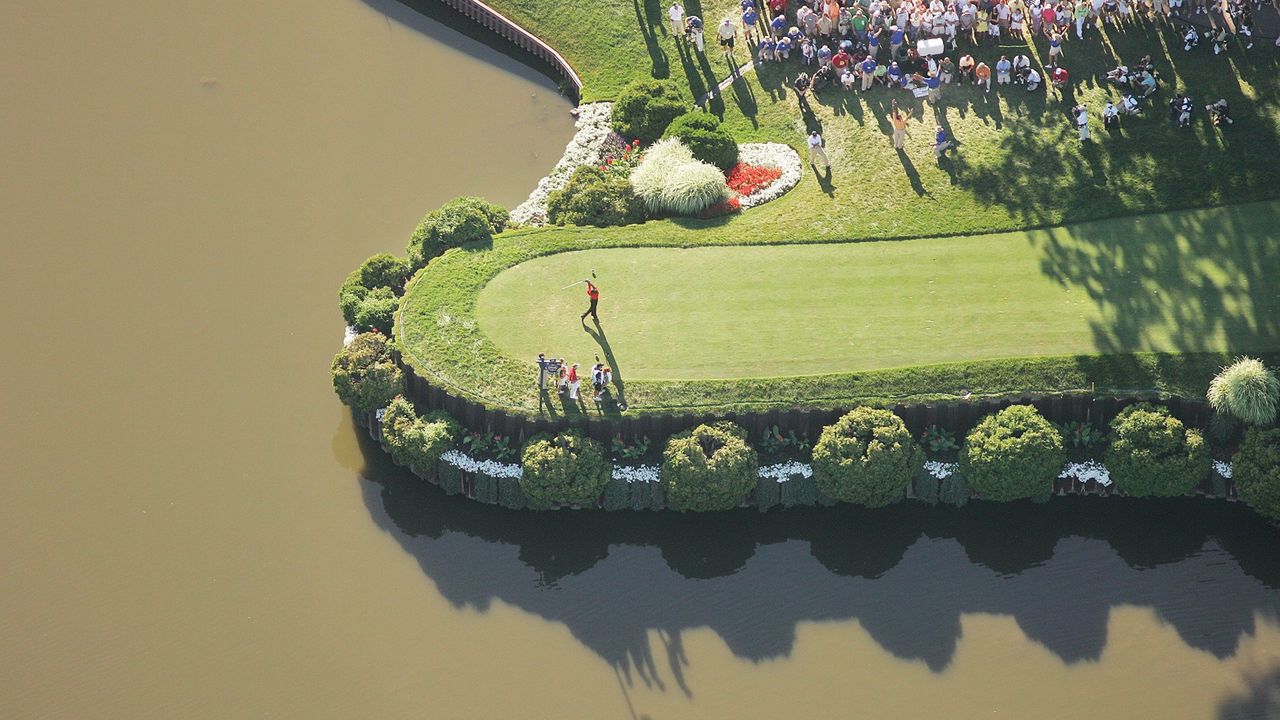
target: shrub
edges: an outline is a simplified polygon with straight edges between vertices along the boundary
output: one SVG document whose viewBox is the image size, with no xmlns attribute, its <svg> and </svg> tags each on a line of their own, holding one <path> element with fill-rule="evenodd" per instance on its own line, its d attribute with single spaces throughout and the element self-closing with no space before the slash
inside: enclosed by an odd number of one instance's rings
<svg viewBox="0 0 1280 720">
<path fill-rule="evenodd" d="M 728 196 L 723 174 L 714 167 L 694 159 L 690 150 L 676 139 L 667 139 L 657 143 L 648 150 L 644 158 L 631 175 L 630 179 L 636 193 L 650 212 L 656 214 L 693 215 Z"/>
<path fill-rule="evenodd" d="M 746 432 L 733 423 L 721 422 L 697 427 L 671 437 L 664 452 L 661 475 L 666 486 L 667 499 L 673 509 L 697 511 L 723 510 L 735 507 L 755 485 L 758 467 L 758 455 L 746 442 Z"/>
<path fill-rule="evenodd" d="M 335 355 L 331 368 L 333 386 L 342 402 L 360 412 L 370 412 L 385 407 L 398 395 L 403 392 L 404 380 L 402 371 L 392 362 L 386 337 L 376 333 L 365 333 L 358 336 Z"/>
<path fill-rule="evenodd" d="M 353 325 L 360 332 L 375 330 L 386 336 L 391 336 L 395 313 L 398 308 L 399 300 L 394 291 L 389 287 L 378 287 L 368 292 L 356 307 Z"/>
<path fill-rule="evenodd" d="M 1224 369 L 1211 381 L 1208 392 L 1208 400 L 1214 410 L 1232 415 L 1246 423 L 1257 426 L 1269 425 L 1275 420 L 1280 403 L 1280 379 L 1258 359 L 1243 357 Z"/>
<path fill-rule="evenodd" d="M 382 421 L 382 437 L 393 459 L 401 465 L 422 469 L 434 469 L 443 453 L 452 447 L 460 431 L 460 426 L 445 413 L 433 413 L 425 418 L 419 416 L 410 402 L 402 396 L 397 396 L 388 405 Z"/>
<path fill-rule="evenodd" d="M 722 127 L 719 119 L 714 115 L 700 111 L 692 111 L 679 116 L 666 128 L 663 138 L 677 138 L 690 149 L 694 158 L 717 167 L 723 172 L 727 172 L 737 164 L 739 153 L 737 143 L 729 132 Z"/>
<path fill-rule="evenodd" d="M 1280 429 L 1265 430 L 1251 427 L 1232 462 L 1232 475 L 1238 496 L 1257 512 L 1271 519 L 1280 519 Z"/>
<path fill-rule="evenodd" d="M 675 82 L 643 79 L 631 82 L 620 92 L 612 108 L 611 124 L 614 130 L 625 138 L 639 139 L 645 143 L 650 143 L 658 139 L 674 119 L 689 110 L 689 100 Z"/>
<path fill-rule="evenodd" d="M 381 253 L 370 257 L 362 264 L 358 270 L 361 285 L 366 289 L 371 290 L 381 287 L 389 287 L 399 295 L 410 272 L 409 262 L 405 259 L 396 257 L 387 253 Z"/>
<path fill-rule="evenodd" d="M 904 491 L 924 462 L 924 453 L 914 441 L 902 420 L 889 410 L 860 407 L 842 417 L 835 423 L 824 428 L 814 448 L 812 463 L 818 490 L 827 495 L 844 501 L 875 507 L 887 505 L 903 497 Z"/>
<path fill-rule="evenodd" d="M 565 187 L 549 194 L 547 204 L 548 219 L 554 224 L 593 225 L 599 227 L 626 225 L 644 221 L 644 206 L 635 193 L 627 178 L 603 171 L 594 166 L 581 166 L 575 170 Z"/>
<path fill-rule="evenodd" d="M 1026 405 L 1014 405 L 983 419 L 967 436 L 960 454 L 960 472 L 969 487 L 993 500 L 1010 500 L 1049 495 L 1052 491 L 1053 481 L 1062 469 L 1066 457 L 1061 433 L 1033 407 Z"/>
<path fill-rule="evenodd" d="M 1105 463 L 1117 488 L 1133 496 L 1176 496 L 1191 491 L 1207 476 L 1212 464 L 1204 440 L 1198 431 L 1188 429 L 1165 408 L 1139 403 L 1126 408 L 1112 421 L 1113 439 L 1105 458 Z"/>
<path fill-rule="evenodd" d="M 600 443 L 571 431 L 533 440 L 525 447 L 522 459 L 523 473 L 520 485 L 532 508 L 547 509 L 554 503 L 578 505 L 594 505 L 610 477 L 610 467 Z"/>
<path fill-rule="evenodd" d="M 427 214 L 412 235 L 407 248 L 410 265 L 415 269 L 425 266 L 427 262 L 450 248 L 462 246 L 467 243 L 491 239 L 492 235 L 504 229 L 507 221 L 506 211 L 478 198 L 460 197 Z"/>
<path fill-rule="evenodd" d="M 356 312 L 361 302 L 368 293 L 368 289 L 362 284 L 362 270 L 358 268 L 348 275 L 340 288 L 339 298 L 341 311 L 346 322 L 350 326 L 354 326 L 356 322 Z"/>
</svg>

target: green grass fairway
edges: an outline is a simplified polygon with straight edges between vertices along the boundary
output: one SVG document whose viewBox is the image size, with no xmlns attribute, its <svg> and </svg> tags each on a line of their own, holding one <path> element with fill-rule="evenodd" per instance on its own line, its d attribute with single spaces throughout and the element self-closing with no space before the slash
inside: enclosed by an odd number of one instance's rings
<svg viewBox="0 0 1280 720">
<path fill-rule="evenodd" d="M 601 249 L 539 257 L 498 274 L 481 292 L 475 310 L 480 329 L 507 356 L 532 359 L 540 350 L 588 366 L 607 348 L 629 381 L 793 376 L 1011 357 L 1139 352 L 1266 351 L 1280 349 L 1280 241 L 1276 203 L 1099 222 L 1045 231 L 907 241 L 789 246 Z M 577 319 L 586 304 L 584 286 L 559 290 L 594 267 L 600 276 L 603 335 Z"/>
</svg>

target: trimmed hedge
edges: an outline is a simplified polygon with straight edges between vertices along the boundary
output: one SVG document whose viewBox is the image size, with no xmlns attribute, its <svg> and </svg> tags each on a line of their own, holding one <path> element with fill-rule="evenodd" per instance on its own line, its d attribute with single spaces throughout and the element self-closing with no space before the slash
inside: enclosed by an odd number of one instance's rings
<svg viewBox="0 0 1280 720">
<path fill-rule="evenodd" d="M 537 509 L 546 509 L 557 503 L 593 507 L 610 478 L 610 465 L 600 444 L 575 431 L 571 431 L 536 439 L 526 445 L 522 458 L 523 475 L 520 484 L 530 506 Z"/>
<path fill-rule="evenodd" d="M 719 422 L 698 426 L 688 431 L 674 435 L 669 440 L 663 454 L 661 477 L 665 485 L 668 504 L 674 509 L 685 511 L 708 511 L 729 509 L 738 506 L 747 494 L 755 487 L 758 468 L 758 454 L 746 443 L 746 431 L 731 422 Z"/>
<path fill-rule="evenodd" d="M 645 218 L 645 209 L 627 178 L 611 172 L 606 172 L 595 166 L 581 166 L 574 171 L 564 188 L 549 193 L 547 204 L 547 214 L 550 222 L 559 225 L 571 224 L 583 226 L 588 225 L 600 227 L 625 225 L 643 222 Z"/>
<path fill-rule="evenodd" d="M 381 287 L 391 288 L 398 296 L 402 291 L 405 283 L 411 271 L 408 260 L 403 258 L 398 258 L 388 253 L 380 253 L 367 258 L 358 270 L 361 285 L 370 290 Z"/>
<path fill-rule="evenodd" d="M 385 407 L 404 390 L 404 377 L 402 371 L 391 360 L 387 337 L 377 333 L 365 333 L 360 335 L 336 354 L 331 367 L 332 382 L 335 390 L 342 402 L 358 411 L 369 412 Z"/>
<path fill-rule="evenodd" d="M 340 287 L 339 296 L 339 306 L 345 321 L 350 326 L 356 326 L 356 313 L 359 306 L 368 293 L 368 289 L 363 285 L 361 269 L 357 268 L 348 275 Z"/>
<path fill-rule="evenodd" d="M 411 402 L 401 396 L 396 396 L 388 405 L 382 421 L 382 437 L 393 459 L 401 465 L 423 469 L 435 468 L 442 454 L 451 448 L 461 432 L 461 426 L 444 412 L 434 412 L 425 417 L 419 416 Z"/>
<path fill-rule="evenodd" d="M 676 138 L 689 148 L 696 159 L 715 166 L 725 173 L 738 162 L 739 152 L 738 146 L 732 135 L 722 127 L 719 118 L 709 113 L 700 111 L 692 111 L 678 117 L 666 128 L 663 138 Z"/>
<path fill-rule="evenodd" d="M 1188 429 L 1165 408 L 1145 403 L 1139 403 L 1126 408 L 1112 420 L 1113 440 L 1105 455 L 1105 464 L 1117 488 L 1133 496 L 1177 496 L 1191 491 L 1209 474 L 1211 459 L 1202 435 L 1196 430 Z"/>
<path fill-rule="evenodd" d="M 505 209 L 479 198 L 469 197 L 460 197 L 452 200 L 425 216 L 411 237 L 407 247 L 410 265 L 414 270 L 423 267 L 432 259 L 442 254 L 445 250 L 473 242 L 490 240 L 493 235 L 505 229 L 510 216 Z"/>
<path fill-rule="evenodd" d="M 399 299 L 393 289 L 389 287 L 377 287 L 366 294 L 356 307 L 353 326 L 360 332 L 376 331 L 386 336 L 391 337 L 394 321 L 394 317 L 399 305 Z"/>
<path fill-rule="evenodd" d="M 1232 474 L 1237 493 L 1242 500 L 1261 515 L 1274 520 L 1280 519 L 1280 429 L 1265 430 L 1253 428 L 1247 432 L 1244 440 L 1232 461 L 1233 469 Z"/>
<path fill-rule="evenodd" d="M 882 507 L 902 498 L 907 487 L 925 461 L 923 450 L 915 443 L 901 418 L 888 410 L 865 407 L 860 407 L 843 416 L 835 423 L 824 428 L 813 450 L 812 464 L 818 489 L 825 494 L 840 500 L 872 507 Z"/>
<path fill-rule="evenodd" d="M 1014 405 L 984 418 L 967 436 L 960 457 L 960 472 L 970 488 L 993 500 L 1010 500 L 1051 495 L 1054 480 L 1066 461 L 1063 439 L 1058 429 L 1030 405 Z M 944 486 L 944 501 L 947 494 Z"/>
<path fill-rule="evenodd" d="M 613 104 L 611 122 L 613 129 L 627 139 L 638 139 L 646 144 L 657 141 L 673 120 L 690 109 L 689 99 L 679 85 L 672 81 L 662 80 L 638 79 L 623 88 Z"/>
</svg>

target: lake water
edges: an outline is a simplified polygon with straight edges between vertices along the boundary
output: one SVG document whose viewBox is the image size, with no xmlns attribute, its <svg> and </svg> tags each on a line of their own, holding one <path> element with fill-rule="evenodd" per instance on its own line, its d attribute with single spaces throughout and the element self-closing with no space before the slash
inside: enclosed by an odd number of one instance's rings
<svg viewBox="0 0 1280 720">
<path fill-rule="evenodd" d="M 399 252 L 421 214 L 456 194 L 478 194 L 514 206 L 554 162 L 573 128 L 550 80 L 389 0 L 175 3 L 135 0 L 126 3 L 11 6 L 0 29 L 2 283 L 6 343 L 0 393 L 5 422 L 0 441 L 0 718 L 538 718 L 951 717 L 1274 718 L 1280 696 L 1280 579 L 1275 532 L 1240 506 L 1199 501 L 1149 503 L 1076 499 L 1033 505 L 731 513 L 712 517 L 512 513 L 443 496 L 397 469 L 354 427 L 329 388 L 328 363 L 342 336 L 335 289 L 346 273 L 374 251 Z"/>
</svg>

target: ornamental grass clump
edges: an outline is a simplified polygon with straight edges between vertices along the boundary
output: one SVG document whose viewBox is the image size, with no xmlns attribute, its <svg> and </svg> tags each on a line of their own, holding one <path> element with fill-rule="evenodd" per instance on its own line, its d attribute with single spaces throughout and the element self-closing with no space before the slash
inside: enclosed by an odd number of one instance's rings
<svg viewBox="0 0 1280 720">
<path fill-rule="evenodd" d="M 983 419 L 967 436 L 960 453 L 959 471 L 972 489 L 993 500 L 1012 500 L 1035 497 L 1046 497 L 1051 494 L 1054 481 L 1066 461 L 1063 439 L 1057 428 L 1030 405 L 1013 405 Z"/>
<path fill-rule="evenodd" d="M 672 508 L 683 511 L 705 511 L 724 510 L 737 507 L 755 485 L 758 462 L 757 453 L 746 443 L 746 431 L 729 421 L 702 425 L 671 437 L 664 452 L 660 476 L 665 484 L 668 503 Z"/>
<path fill-rule="evenodd" d="M 1270 519 L 1280 520 L 1280 429 L 1268 429 L 1250 428 L 1232 460 L 1232 476 L 1238 496 L 1255 511 Z"/>
<path fill-rule="evenodd" d="M 545 510 L 555 504 L 594 506 L 610 477 L 611 469 L 601 444 L 574 431 L 566 431 L 553 436 L 537 438 L 525 446 L 522 458 L 522 473 L 520 485 L 531 507 Z"/>
<path fill-rule="evenodd" d="M 655 215 L 679 215 L 692 216 L 729 196 L 723 173 L 713 166 L 696 160 L 689 149 L 677 139 L 665 139 L 653 145 L 630 176 L 631 184 L 649 212 Z"/>
<path fill-rule="evenodd" d="M 902 498 L 906 488 L 924 463 L 924 453 L 912 438 L 901 418 L 888 410 L 860 407 L 842 417 L 835 423 L 824 428 L 813 450 L 812 466 L 818 489 L 830 497 L 871 507 L 882 507 Z"/>
<path fill-rule="evenodd" d="M 1145 403 L 1139 403 L 1126 408 L 1112 421 L 1113 439 L 1105 455 L 1105 465 L 1117 488 L 1132 496 L 1178 496 L 1191 491 L 1209 474 L 1211 461 L 1206 444 L 1200 432 L 1187 428 L 1165 408 Z"/>
<path fill-rule="evenodd" d="M 386 337 L 378 333 L 365 333 L 357 336 L 335 356 L 331 368 L 333 386 L 341 401 L 359 412 L 370 412 L 387 406 L 395 397 L 403 392 L 404 378 L 402 371 L 391 359 L 389 345 Z"/>
<path fill-rule="evenodd" d="M 457 422 L 444 413 L 433 413 L 424 418 L 418 415 L 411 402 L 401 396 L 396 396 L 388 405 L 382 421 L 382 439 L 394 460 L 401 465 L 418 469 L 435 469 L 442 454 L 452 447 L 461 431 Z"/>
<path fill-rule="evenodd" d="M 1243 357 L 1226 367 L 1211 381 L 1208 392 L 1209 403 L 1217 412 L 1229 414 L 1250 425 L 1265 426 L 1275 421 L 1280 404 L 1280 379 L 1258 359 Z"/>
</svg>

